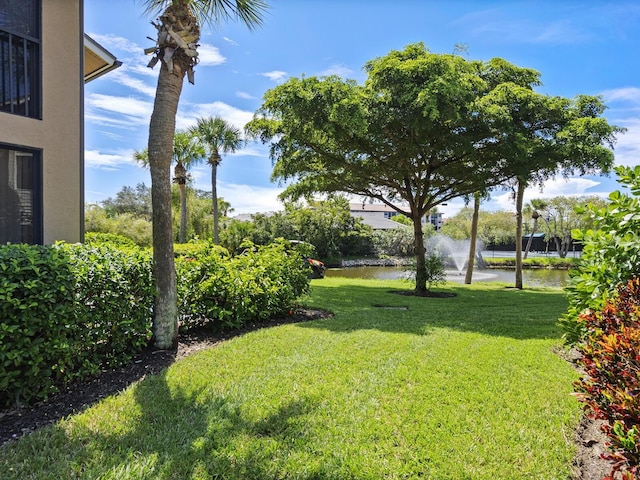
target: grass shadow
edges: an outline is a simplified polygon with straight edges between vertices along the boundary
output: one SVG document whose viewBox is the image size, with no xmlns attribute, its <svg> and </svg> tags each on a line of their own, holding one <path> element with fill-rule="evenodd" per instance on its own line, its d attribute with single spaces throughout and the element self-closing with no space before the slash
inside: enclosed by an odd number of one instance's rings
<svg viewBox="0 0 640 480">
<path fill-rule="evenodd" d="M 336 314 L 334 318 L 301 324 L 302 328 L 319 328 L 340 332 L 345 332 L 361 329 L 376 329 L 389 332 L 425 334 L 436 327 L 520 339 L 539 339 L 560 338 L 562 333 L 557 323 L 559 316 L 567 309 L 567 302 L 562 290 L 541 287 L 521 290 L 509 289 L 500 284 L 459 285 L 451 283 L 435 291 L 454 294 L 449 297 L 420 297 L 397 294 L 406 289 L 404 283 L 341 279 L 337 281 L 313 284 L 311 299 L 314 305 L 329 309 Z"/>
</svg>

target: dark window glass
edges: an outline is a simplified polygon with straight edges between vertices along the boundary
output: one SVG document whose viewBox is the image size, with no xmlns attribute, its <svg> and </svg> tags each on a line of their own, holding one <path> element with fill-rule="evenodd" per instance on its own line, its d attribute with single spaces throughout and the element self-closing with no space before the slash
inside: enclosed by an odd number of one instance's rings
<svg viewBox="0 0 640 480">
<path fill-rule="evenodd" d="M 12 32 L 16 34 L 33 37 L 39 39 L 39 0 L 0 0 L 0 29 Z"/>
<path fill-rule="evenodd" d="M 40 37 L 40 0 L 0 0 L 0 111 L 36 118 L 40 117 L 41 106 Z"/>
<path fill-rule="evenodd" d="M 10 149 L 0 147 L 0 244 L 10 243 L 41 243 L 42 239 L 41 230 L 42 221 L 41 216 L 41 189 L 40 174 L 41 170 L 38 152 L 33 152 Z"/>
</svg>

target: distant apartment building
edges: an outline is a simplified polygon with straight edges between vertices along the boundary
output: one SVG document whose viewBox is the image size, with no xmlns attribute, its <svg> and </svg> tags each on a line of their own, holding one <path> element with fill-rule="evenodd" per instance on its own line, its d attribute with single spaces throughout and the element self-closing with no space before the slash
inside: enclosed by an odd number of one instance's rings
<svg viewBox="0 0 640 480">
<path fill-rule="evenodd" d="M 0 243 L 52 243 L 59 240 L 77 242 L 83 239 L 84 171 L 84 83 L 120 65 L 114 56 L 83 33 L 83 0 L 0 0 Z"/>
<path fill-rule="evenodd" d="M 361 218 L 365 224 L 369 225 L 375 230 L 380 230 L 398 228 L 400 224 L 392 220 L 393 217 L 400 214 L 396 210 L 384 204 L 355 203 L 350 203 L 350 210 L 351 216 Z M 443 224 L 443 214 L 438 212 L 432 212 L 423 217 L 422 222 L 423 226 L 430 222 L 434 226 L 435 230 L 439 230 Z"/>
</svg>

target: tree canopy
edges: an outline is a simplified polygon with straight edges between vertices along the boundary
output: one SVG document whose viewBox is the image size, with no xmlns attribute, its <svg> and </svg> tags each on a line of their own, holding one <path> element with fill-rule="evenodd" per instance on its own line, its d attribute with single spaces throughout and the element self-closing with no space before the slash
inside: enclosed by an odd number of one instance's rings
<svg viewBox="0 0 640 480">
<path fill-rule="evenodd" d="M 600 165 L 612 153 L 600 144 L 613 135 L 610 127 L 598 117 L 603 106 L 598 98 L 581 96 L 574 101 L 536 93 L 533 88 L 541 83 L 535 70 L 518 67 L 502 59 L 494 59 L 487 62 L 470 61 L 456 55 L 431 53 L 421 42 L 367 62 L 364 69 L 368 77 L 363 85 L 334 76 L 294 78 L 266 92 L 263 104 L 246 127 L 249 133 L 270 145 L 270 154 L 274 164 L 272 178 L 287 184 L 281 197 L 291 199 L 313 196 L 317 192 L 345 192 L 381 201 L 413 221 L 417 264 L 416 292 L 426 292 L 422 219 L 429 210 L 451 199 L 486 191 L 515 177 L 530 178 L 576 167 L 585 172 Z"/>
</svg>

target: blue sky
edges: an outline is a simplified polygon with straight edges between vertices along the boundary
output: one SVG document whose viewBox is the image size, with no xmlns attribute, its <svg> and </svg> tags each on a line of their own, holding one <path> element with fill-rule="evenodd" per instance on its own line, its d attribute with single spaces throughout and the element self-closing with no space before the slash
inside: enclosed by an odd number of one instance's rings
<svg viewBox="0 0 640 480">
<path fill-rule="evenodd" d="M 498 56 L 522 67 L 533 68 L 541 72 L 543 84 L 538 90 L 546 94 L 572 97 L 578 94 L 602 95 L 609 108 L 605 115 L 612 123 L 629 129 L 619 137 L 615 150 L 616 164 L 637 165 L 640 159 L 640 1 L 557 1 L 359 0 L 272 0 L 264 25 L 252 32 L 238 22 L 203 29 L 194 86 L 184 81 L 176 128 L 188 128 L 200 117 L 220 116 L 240 128 L 252 117 L 266 91 L 292 77 L 336 74 L 362 83 L 365 78 L 361 67 L 369 60 L 421 41 L 434 53 L 452 53 L 456 44 L 466 44 L 469 59 L 487 60 Z M 153 45 L 156 32 L 140 3 L 133 0 L 85 0 L 85 31 L 124 62 L 120 68 L 85 85 L 85 200 L 93 204 L 114 196 L 124 186 L 134 186 L 141 181 L 150 186 L 150 174 L 133 162 L 133 152 L 146 147 L 158 69 L 146 68 L 149 59 L 142 50 Z M 282 188 L 270 182 L 272 165 L 265 146 L 251 142 L 241 151 L 224 157 L 218 172 L 218 194 L 230 202 L 236 214 L 282 209 L 277 197 Z M 614 174 L 610 177 L 578 177 L 548 181 L 543 191 L 532 187 L 525 199 L 561 195 L 605 195 L 619 187 Z M 508 191 L 496 191 L 482 208 L 514 210 Z M 205 164 L 193 169 L 194 187 L 210 191 L 210 173 Z M 450 216 L 464 204 L 452 202 L 439 210 Z"/>
</svg>

